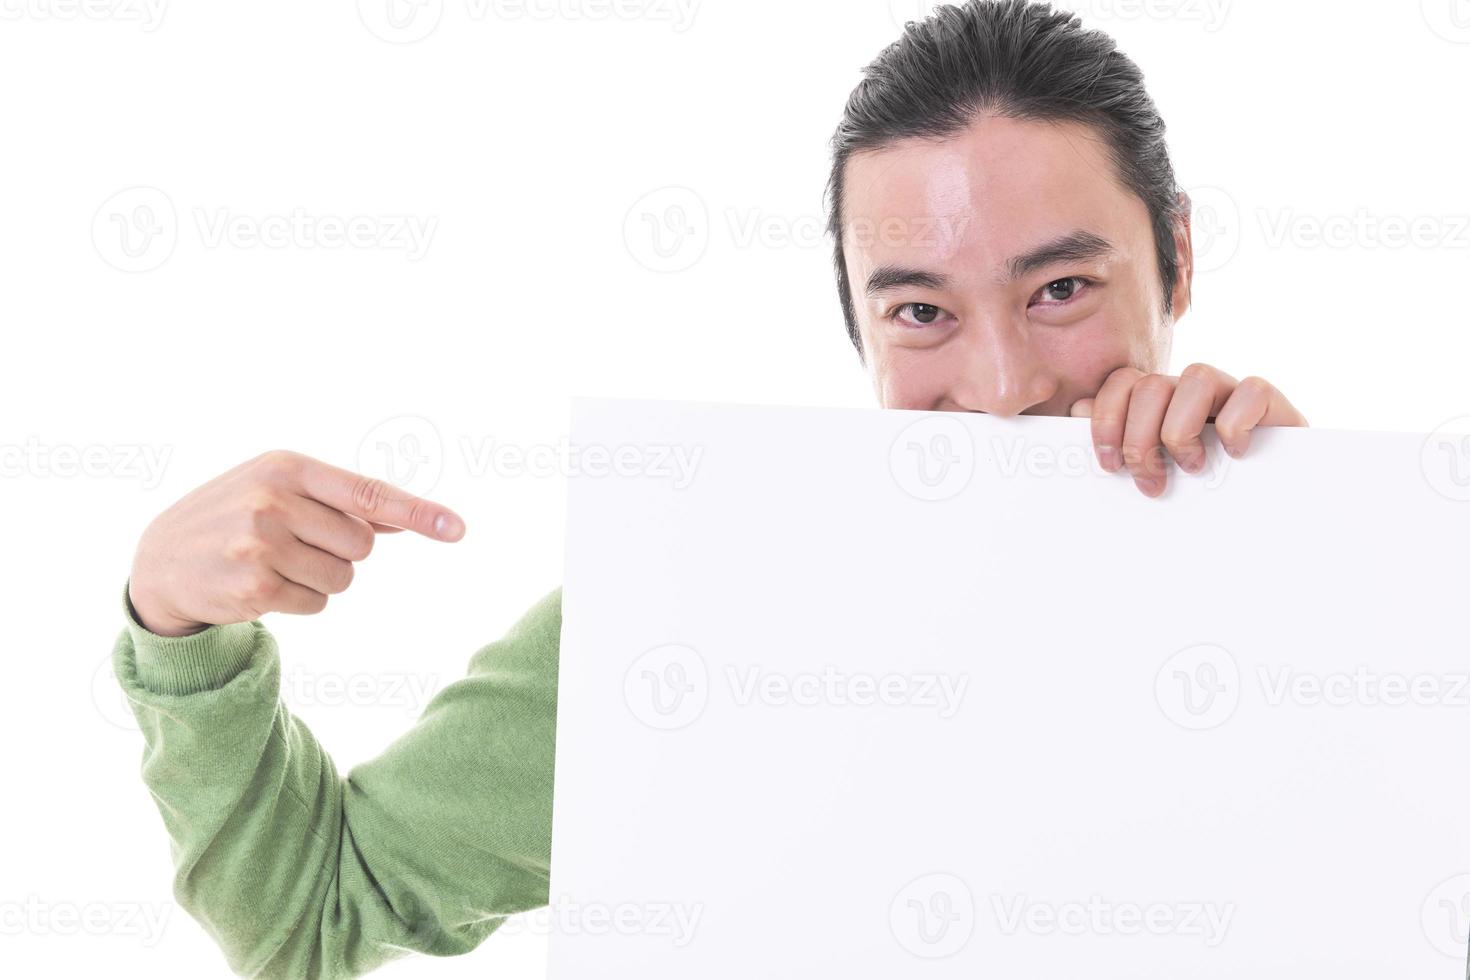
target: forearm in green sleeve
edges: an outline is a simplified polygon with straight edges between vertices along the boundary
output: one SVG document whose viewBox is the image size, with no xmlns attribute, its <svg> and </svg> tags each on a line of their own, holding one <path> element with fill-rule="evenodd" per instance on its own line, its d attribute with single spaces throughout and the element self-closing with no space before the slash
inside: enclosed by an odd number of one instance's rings
<svg viewBox="0 0 1470 980">
<path fill-rule="evenodd" d="M 409 950 L 447 956 L 472 950 L 509 915 L 546 904 L 548 889 L 560 591 L 547 595 L 500 640 L 475 653 L 468 674 L 435 695 L 414 727 L 380 755 L 341 777 L 310 731 L 279 701 L 280 661 L 275 639 L 260 621 L 211 627 L 190 637 L 160 637 L 140 626 L 123 590 L 126 625 L 114 649 L 114 667 L 146 739 L 142 771 L 172 841 L 176 899 L 214 936 L 237 975 L 269 978 L 344 978 L 358 976 Z"/>
</svg>

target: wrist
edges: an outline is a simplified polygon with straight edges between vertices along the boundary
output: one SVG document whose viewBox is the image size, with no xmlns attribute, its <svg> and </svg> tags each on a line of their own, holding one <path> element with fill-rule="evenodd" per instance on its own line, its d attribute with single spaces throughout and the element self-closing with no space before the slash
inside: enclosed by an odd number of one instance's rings
<svg viewBox="0 0 1470 980">
<path fill-rule="evenodd" d="M 209 624 L 194 622 L 159 614 L 146 601 L 140 602 L 138 593 L 130 579 L 126 594 L 128 610 L 139 626 L 156 635 L 166 637 L 181 637 L 196 634 L 208 628 Z"/>
</svg>

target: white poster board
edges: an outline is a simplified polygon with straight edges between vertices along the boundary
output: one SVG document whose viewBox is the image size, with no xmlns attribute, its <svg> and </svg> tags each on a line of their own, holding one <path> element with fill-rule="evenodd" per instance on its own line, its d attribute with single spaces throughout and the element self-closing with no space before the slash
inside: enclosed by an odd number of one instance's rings
<svg viewBox="0 0 1470 980">
<path fill-rule="evenodd" d="M 1211 438 L 1208 475 L 1172 473 L 1169 493 L 1155 501 L 1094 465 L 1087 421 L 885 411 L 767 408 L 595 400 L 576 403 L 564 599 L 551 886 L 552 980 L 766 978 L 1390 978 L 1464 977 L 1470 912 L 1470 474 L 1449 438 L 1311 430 L 1261 431 L 1246 459 L 1230 461 Z"/>
</svg>

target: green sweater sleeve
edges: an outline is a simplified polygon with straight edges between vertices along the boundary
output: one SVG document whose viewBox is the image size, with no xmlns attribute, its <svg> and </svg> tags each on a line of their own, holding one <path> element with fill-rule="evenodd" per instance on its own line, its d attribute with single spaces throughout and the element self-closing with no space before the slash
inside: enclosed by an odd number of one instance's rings
<svg viewBox="0 0 1470 980">
<path fill-rule="evenodd" d="M 176 900 L 217 940 L 234 972 L 248 977 L 326 980 L 359 976 L 408 951 L 448 956 L 472 950 L 510 915 L 547 904 L 561 593 L 553 590 L 502 637 L 473 654 L 467 675 L 438 692 L 413 727 L 379 756 L 341 776 L 309 730 L 280 700 L 280 660 L 275 639 L 259 620 L 211 627 L 190 637 L 161 637 L 141 626 L 131 608 L 125 583 L 122 601 L 127 623 L 114 647 L 113 666 L 146 739 L 141 772 L 170 834 Z"/>
</svg>

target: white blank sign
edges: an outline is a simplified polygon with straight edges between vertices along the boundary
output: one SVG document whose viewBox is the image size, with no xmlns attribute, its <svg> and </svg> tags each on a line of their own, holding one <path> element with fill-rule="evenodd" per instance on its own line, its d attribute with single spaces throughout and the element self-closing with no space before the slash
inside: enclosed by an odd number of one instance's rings
<svg viewBox="0 0 1470 980">
<path fill-rule="evenodd" d="M 1470 443 L 1453 437 L 1305 430 L 1260 431 L 1245 459 L 1229 460 L 1210 434 L 1211 471 L 1198 477 L 1171 471 L 1171 490 L 1155 501 L 1094 464 L 1086 420 L 584 400 L 575 405 L 561 660 L 551 891 L 553 980 L 591 978 L 1170 978 L 1462 978 L 1470 913 Z"/>
</svg>

